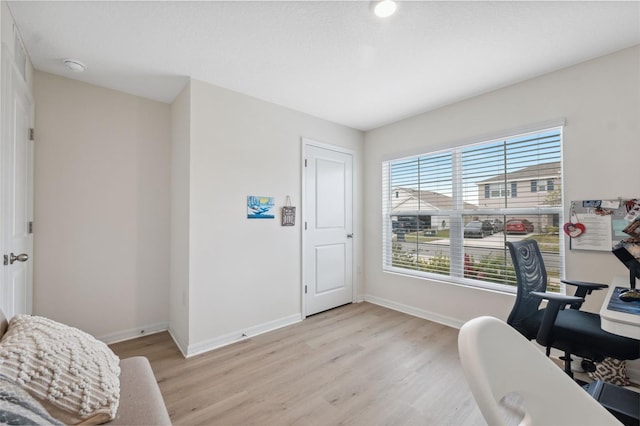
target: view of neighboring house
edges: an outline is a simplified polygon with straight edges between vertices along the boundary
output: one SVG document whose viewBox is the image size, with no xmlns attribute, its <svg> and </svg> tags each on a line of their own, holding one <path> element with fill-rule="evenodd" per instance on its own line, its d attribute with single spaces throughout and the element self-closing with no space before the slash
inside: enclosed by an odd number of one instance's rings
<svg viewBox="0 0 640 426">
<path fill-rule="evenodd" d="M 448 227 L 449 215 L 439 216 L 432 215 L 433 211 L 445 210 L 451 208 L 452 202 L 452 198 L 432 191 L 423 191 L 411 188 L 395 187 L 391 195 L 392 199 L 392 212 L 397 214 L 396 220 L 402 221 L 402 218 L 408 216 L 415 217 L 415 211 L 429 211 L 430 215 L 420 215 L 420 228 L 440 229 Z"/>
<path fill-rule="evenodd" d="M 478 207 L 484 209 L 497 209 L 505 207 L 513 208 L 550 207 L 560 206 L 561 202 L 560 196 L 561 180 L 561 166 L 559 161 L 525 167 L 510 173 L 502 174 L 477 182 L 478 188 Z M 528 219 L 539 224 L 543 229 L 549 226 L 559 226 L 557 213 L 546 215 L 537 215 Z"/>
<path fill-rule="evenodd" d="M 402 222 L 404 218 L 411 217 L 415 221 L 416 211 L 420 219 L 420 229 L 447 229 L 449 226 L 449 213 L 453 208 L 453 201 L 452 197 L 436 192 L 403 187 L 395 187 L 392 191 L 391 198 L 392 204 L 393 222 L 398 223 Z M 465 202 L 463 206 L 467 209 L 473 209 L 477 208 L 475 205 Z M 439 211 L 447 211 L 441 215 L 432 214 Z"/>
<path fill-rule="evenodd" d="M 491 177 L 477 182 L 477 204 L 464 202 L 464 209 L 468 211 L 479 210 L 497 210 L 507 208 L 555 207 L 560 205 L 561 173 L 560 162 L 551 162 L 538 165 L 527 166 L 516 171 Z M 447 229 L 449 225 L 449 213 L 453 208 L 453 198 L 437 192 L 397 186 L 393 188 L 391 193 L 393 229 L 404 228 L 410 230 Z M 504 219 L 525 218 L 534 223 L 537 230 L 543 232 L 550 226 L 559 227 L 559 216 L 554 214 L 508 216 Z M 478 217 L 469 216 L 467 220 L 478 220 Z M 442 215 L 433 214 L 442 211 Z"/>
</svg>

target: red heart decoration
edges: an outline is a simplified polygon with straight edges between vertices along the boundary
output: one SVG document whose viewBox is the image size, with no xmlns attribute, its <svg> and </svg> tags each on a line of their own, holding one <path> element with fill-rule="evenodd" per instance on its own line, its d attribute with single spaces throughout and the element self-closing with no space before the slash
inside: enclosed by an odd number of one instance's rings
<svg viewBox="0 0 640 426">
<path fill-rule="evenodd" d="M 569 222 L 564 224 L 563 229 L 565 233 L 566 234 L 570 237 L 573 238 L 581 236 L 585 231 L 585 226 L 581 223 L 573 223 Z"/>
</svg>

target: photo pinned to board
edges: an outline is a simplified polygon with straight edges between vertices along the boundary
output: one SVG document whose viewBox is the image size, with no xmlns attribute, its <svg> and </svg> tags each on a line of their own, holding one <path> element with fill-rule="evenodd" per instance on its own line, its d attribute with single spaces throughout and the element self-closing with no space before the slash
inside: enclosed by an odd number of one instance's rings
<svg viewBox="0 0 640 426">
<path fill-rule="evenodd" d="M 564 224 L 563 229 L 566 235 L 567 235 L 571 238 L 575 238 L 579 237 L 585 233 L 586 227 L 580 221 L 575 211 L 575 202 L 571 201 L 570 218 L 571 221 Z"/>
<path fill-rule="evenodd" d="M 580 236 L 584 233 L 586 229 L 585 227 L 582 223 L 576 222 L 569 222 L 564 224 L 563 228 L 565 233 L 566 234 L 571 238 L 576 238 Z"/>
<path fill-rule="evenodd" d="M 627 213 L 624 219 L 629 222 L 633 222 L 640 219 L 640 201 L 637 199 L 631 199 L 625 202 L 625 206 Z"/>
<path fill-rule="evenodd" d="M 625 202 L 626 215 L 624 216 L 624 220 L 628 222 L 627 226 L 621 231 L 628 235 L 628 237 L 620 241 L 613 247 L 614 251 L 619 248 L 623 247 L 635 258 L 640 260 L 640 200 L 636 199 L 631 199 Z"/>
</svg>

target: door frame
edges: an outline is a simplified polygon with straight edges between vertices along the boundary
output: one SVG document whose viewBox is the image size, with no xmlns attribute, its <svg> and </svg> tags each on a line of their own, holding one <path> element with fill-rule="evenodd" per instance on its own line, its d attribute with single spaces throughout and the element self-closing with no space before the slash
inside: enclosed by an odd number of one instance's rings
<svg viewBox="0 0 640 426">
<path fill-rule="evenodd" d="M 15 62 L 14 57 L 6 43 L 2 43 L 0 50 L 2 66 L 1 74 L 2 111 L 0 131 L 0 162 L 2 169 L 0 175 L 0 210 L 1 214 L 0 223 L 0 251 L 5 255 L 12 251 L 13 247 L 7 232 L 7 212 L 13 208 L 13 200 L 11 196 L 11 189 L 5 179 L 6 175 L 7 145 L 14 142 L 13 126 L 15 117 L 7 112 L 13 107 L 17 91 L 27 101 L 28 118 L 27 129 L 34 129 L 35 119 L 35 102 L 25 75 L 23 76 Z M 26 201 L 26 223 L 33 223 L 34 192 L 35 188 L 34 175 L 34 163 L 35 147 L 34 140 L 25 136 L 28 161 L 26 173 L 28 179 L 25 197 Z M 27 283 L 25 290 L 25 312 L 18 313 L 32 314 L 33 308 L 33 253 L 34 249 L 33 232 L 28 229 L 27 246 L 24 251 L 30 256 L 24 265 Z M 17 313 L 7 307 L 15 305 L 15 293 L 8 291 L 11 270 L 10 265 L 6 265 L 0 275 L 0 306 L 8 318 Z M 8 120 L 9 116 L 13 120 Z"/>
<path fill-rule="evenodd" d="M 305 235 L 306 211 L 306 177 L 305 164 L 307 147 L 314 147 L 350 155 L 352 159 L 352 168 L 354 168 L 356 161 L 356 153 L 351 149 L 318 141 L 307 137 L 301 137 L 301 144 L 301 221 L 301 275 L 300 284 L 301 306 L 301 315 L 304 320 L 307 316 L 307 310 L 305 292 L 305 280 L 304 280 L 306 269 L 306 239 Z M 352 262 L 351 274 L 352 287 L 351 302 L 355 303 L 356 286 L 355 273 L 356 260 L 355 251 L 355 244 L 352 244 Z M 355 173 L 352 173 L 351 188 L 352 197 L 351 198 L 351 210 L 352 214 L 351 221 L 352 229 L 354 226 L 354 200 L 355 196 L 354 191 L 354 177 Z"/>
</svg>

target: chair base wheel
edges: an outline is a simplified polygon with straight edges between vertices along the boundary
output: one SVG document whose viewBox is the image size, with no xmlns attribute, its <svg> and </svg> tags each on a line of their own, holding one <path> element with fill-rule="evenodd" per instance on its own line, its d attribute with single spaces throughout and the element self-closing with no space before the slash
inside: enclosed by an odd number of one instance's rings
<svg viewBox="0 0 640 426">
<path fill-rule="evenodd" d="M 590 360 L 584 359 L 581 362 L 581 366 L 584 371 L 588 373 L 597 371 L 596 370 L 596 366 L 594 362 Z"/>
</svg>

